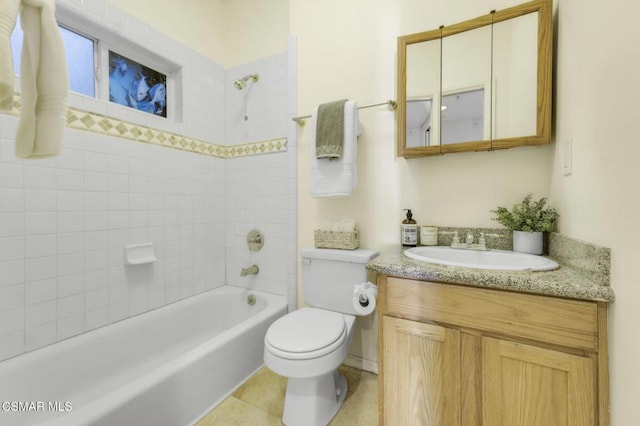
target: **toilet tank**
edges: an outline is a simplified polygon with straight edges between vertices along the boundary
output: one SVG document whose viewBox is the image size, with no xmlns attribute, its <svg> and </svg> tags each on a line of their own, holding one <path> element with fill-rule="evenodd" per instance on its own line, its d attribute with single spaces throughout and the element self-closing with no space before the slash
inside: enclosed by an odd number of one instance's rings
<svg viewBox="0 0 640 426">
<path fill-rule="evenodd" d="M 304 248 L 300 250 L 302 261 L 302 273 L 304 300 L 306 304 L 315 307 L 355 315 L 352 303 L 354 284 L 359 284 L 367 281 L 366 263 L 378 255 L 377 251 L 366 249 L 345 250 L 329 249 Z"/>
</svg>

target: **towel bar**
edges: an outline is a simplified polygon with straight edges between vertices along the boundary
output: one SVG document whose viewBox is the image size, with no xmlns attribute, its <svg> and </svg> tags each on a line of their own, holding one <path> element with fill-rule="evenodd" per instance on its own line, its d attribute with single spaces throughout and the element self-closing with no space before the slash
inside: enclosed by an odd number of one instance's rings
<svg viewBox="0 0 640 426">
<path fill-rule="evenodd" d="M 395 101 L 389 100 L 385 102 L 358 107 L 358 110 L 363 109 L 375 107 L 385 105 L 387 105 L 390 110 L 395 110 L 397 105 Z M 304 126 L 306 123 L 306 119 L 311 118 L 311 115 L 306 115 L 302 116 L 292 117 L 292 120 L 296 122 L 300 126 Z"/>
</svg>

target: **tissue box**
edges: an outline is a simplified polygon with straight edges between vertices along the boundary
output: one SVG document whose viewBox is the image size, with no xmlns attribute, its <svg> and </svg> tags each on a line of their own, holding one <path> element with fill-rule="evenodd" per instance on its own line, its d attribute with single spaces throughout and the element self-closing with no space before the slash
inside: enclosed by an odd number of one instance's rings
<svg viewBox="0 0 640 426">
<path fill-rule="evenodd" d="M 359 235 L 357 230 L 350 232 L 345 232 L 321 230 L 315 230 L 315 248 L 324 248 L 345 249 L 352 250 L 359 247 Z"/>
</svg>

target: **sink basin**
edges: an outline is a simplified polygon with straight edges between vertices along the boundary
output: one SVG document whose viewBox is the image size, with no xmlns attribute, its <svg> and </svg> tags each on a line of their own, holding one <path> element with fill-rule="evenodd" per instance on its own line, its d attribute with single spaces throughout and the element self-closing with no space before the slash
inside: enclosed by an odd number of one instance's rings
<svg viewBox="0 0 640 426">
<path fill-rule="evenodd" d="M 558 263 L 550 259 L 540 256 L 510 251 L 498 250 L 477 251 L 471 250 L 453 249 L 449 247 L 439 246 L 424 246 L 409 249 L 404 252 L 406 256 L 415 260 L 444 265 L 481 269 L 485 269 L 511 271 L 547 271 L 556 269 L 559 267 Z"/>
</svg>

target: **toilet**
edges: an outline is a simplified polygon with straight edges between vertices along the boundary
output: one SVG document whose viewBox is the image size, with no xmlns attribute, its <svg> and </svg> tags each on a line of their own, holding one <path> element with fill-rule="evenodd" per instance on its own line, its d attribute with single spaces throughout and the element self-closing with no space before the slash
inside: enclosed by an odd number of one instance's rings
<svg viewBox="0 0 640 426">
<path fill-rule="evenodd" d="M 304 302 L 309 306 L 292 312 L 275 321 L 269 328 L 265 337 L 264 362 L 269 369 L 280 375 L 288 378 L 282 422 L 288 426 L 301 426 L 326 425 L 338 411 L 347 393 L 347 381 L 337 370 L 347 356 L 353 336 L 356 313 L 354 306 L 354 285 L 367 282 L 366 263 L 377 256 L 378 252 L 366 249 L 346 250 L 305 248 L 301 249 Z"/>
</svg>

